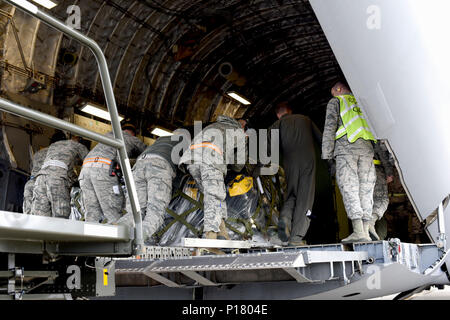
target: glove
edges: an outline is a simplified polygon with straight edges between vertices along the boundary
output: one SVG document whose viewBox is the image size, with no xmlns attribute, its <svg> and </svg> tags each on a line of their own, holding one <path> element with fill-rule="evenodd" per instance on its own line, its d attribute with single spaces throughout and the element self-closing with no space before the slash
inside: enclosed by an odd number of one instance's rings
<svg viewBox="0 0 450 320">
<path fill-rule="evenodd" d="M 332 159 L 330 159 L 326 162 L 328 162 L 328 170 L 331 177 L 334 177 L 336 174 L 336 164 L 334 160 Z"/>
</svg>

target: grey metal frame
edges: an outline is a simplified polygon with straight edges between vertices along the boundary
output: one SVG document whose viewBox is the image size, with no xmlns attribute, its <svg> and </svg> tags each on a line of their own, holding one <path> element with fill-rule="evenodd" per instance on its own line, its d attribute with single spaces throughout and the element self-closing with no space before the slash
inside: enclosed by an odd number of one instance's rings
<svg viewBox="0 0 450 320">
<path fill-rule="evenodd" d="M 190 291 L 194 297 L 195 288 L 202 287 L 201 299 L 226 300 L 238 296 L 244 299 L 258 300 L 277 299 L 367 299 L 437 284 L 448 284 L 448 279 L 441 267 L 448 257 L 434 244 L 425 244 L 421 245 L 405 243 L 393 239 L 389 241 L 362 242 L 351 245 L 335 244 L 269 249 L 263 251 L 250 249 L 245 253 L 222 255 L 198 255 L 170 257 L 149 257 L 114 259 L 120 299 L 129 299 L 120 292 L 124 290 L 131 295 L 139 289 L 140 297 L 162 299 L 162 293 L 167 300 Z M 375 278 L 379 279 L 379 287 L 370 286 Z M 147 277 L 153 279 L 149 284 Z"/>
<path fill-rule="evenodd" d="M 323 283 L 327 281 L 342 280 L 344 284 L 350 283 L 350 279 L 358 272 L 362 274 L 362 264 L 366 262 L 369 257 L 367 252 L 359 251 L 344 251 L 342 247 L 330 245 L 327 251 L 316 250 L 312 247 L 298 247 L 291 250 L 271 252 L 261 252 L 218 255 L 198 255 L 179 257 L 171 257 L 163 259 L 145 258 L 136 260 L 130 259 L 115 259 L 116 265 L 116 270 L 123 274 L 129 273 L 136 274 L 142 274 L 171 288 L 183 288 L 191 286 L 201 286 L 205 287 L 216 286 L 242 281 L 248 277 L 244 272 L 253 271 L 266 276 L 270 274 L 272 278 L 264 277 L 262 281 L 277 281 L 274 279 L 294 280 L 298 283 Z M 233 274 L 235 278 L 223 281 L 210 274 L 215 272 Z M 195 281 L 194 285 L 183 282 L 177 283 L 179 273 Z M 384 244 L 381 242 L 377 242 L 379 246 Z"/>
<path fill-rule="evenodd" d="M 136 252 L 141 253 L 144 245 L 143 241 L 142 220 L 134 180 L 131 172 L 131 168 L 126 149 L 120 123 L 116 104 L 106 59 L 101 49 L 97 43 L 83 34 L 67 26 L 60 21 L 41 11 L 35 6 L 28 2 L 19 4 L 10 0 L 3 0 L 8 3 L 33 16 L 50 26 L 77 40 L 88 47 L 93 53 L 97 61 L 102 84 L 105 95 L 106 103 L 111 119 L 114 139 L 109 138 L 52 116 L 30 109 L 0 98 L 0 109 L 56 128 L 72 132 L 84 137 L 95 140 L 118 149 L 119 159 L 124 175 L 126 187 L 130 196 L 130 201 L 133 213 L 135 225 L 135 238 Z"/>
</svg>

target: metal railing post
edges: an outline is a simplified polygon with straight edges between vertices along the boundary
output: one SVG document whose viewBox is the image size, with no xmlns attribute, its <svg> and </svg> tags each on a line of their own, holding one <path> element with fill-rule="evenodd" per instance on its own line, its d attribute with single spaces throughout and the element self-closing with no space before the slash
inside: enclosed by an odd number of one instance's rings
<svg viewBox="0 0 450 320">
<path fill-rule="evenodd" d="M 122 141 L 94 132 L 71 123 L 60 119 L 42 112 L 37 111 L 17 104 L 0 97 L 0 110 L 8 112 L 24 118 L 38 122 L 58 129 L 63 130 L 69 131 L 83 137 L 91 139 L 116 148 L 120 148 L 122 145 Z"/>
<path fill-rule="evenodd" d="M 97 61 L 102 84 L 105 96 L 107 107 L 111 117 L 111 121 L 114 137 L 122 142 L 118 150 L 120 164 L 124 174 L 125 182 L 129 196 L 135 223 L 135 236 L 136 250 L 139 254 L 143 249 L 143 242 L 142 219 L 134 181 L 125 145 L 120 123 L 107 63 L 106 59 L 101 49 L 96 42 L 76 30 L 69 27 L 62 22 L 41 11 L 34 5 L 25 0 L 16 1 L 12 0 L 3 0 L 12 5 L 35 17 L 50 26 L 77 40 L 91 49 Z"/>
</svg>

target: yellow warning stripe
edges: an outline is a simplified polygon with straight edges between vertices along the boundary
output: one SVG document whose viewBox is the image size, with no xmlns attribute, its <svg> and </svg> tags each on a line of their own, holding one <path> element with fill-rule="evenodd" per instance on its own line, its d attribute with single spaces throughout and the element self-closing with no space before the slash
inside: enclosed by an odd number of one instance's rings
<svg viewBox="0 0 450 320">
<path fill-rule="evenodd" d="M 104 286 L 108 286 L 108 269 L 104 268 L 103 271 L 103 280 Z"/>
</svg>

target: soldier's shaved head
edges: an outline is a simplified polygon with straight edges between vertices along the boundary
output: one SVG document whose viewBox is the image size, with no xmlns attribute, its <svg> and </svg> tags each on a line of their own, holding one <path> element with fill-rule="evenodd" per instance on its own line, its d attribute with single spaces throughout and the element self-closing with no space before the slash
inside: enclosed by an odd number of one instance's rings
<svg viewBox="0 0 450 320">
<path fill-rule="evenodd" d="M 347 83 L 346 82 L 341 80 L 342 81 L 339 81 L 333 86 L 331 90 L 331 94 L 334 96 L 339 96 L 339 95 L 351 93 L 351 91 Z"/>
</svg>

